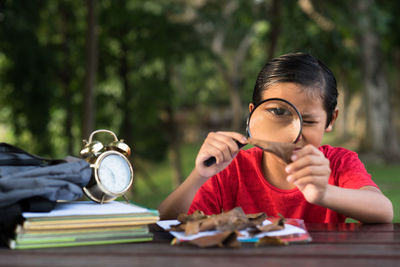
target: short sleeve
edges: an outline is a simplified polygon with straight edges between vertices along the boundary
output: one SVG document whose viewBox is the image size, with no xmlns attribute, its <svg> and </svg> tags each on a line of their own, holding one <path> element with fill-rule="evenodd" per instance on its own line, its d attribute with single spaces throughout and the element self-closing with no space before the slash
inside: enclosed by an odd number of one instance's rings
<svg viewBox="0 0 400 267">
<path fill-rule="evenodd" d="M 220 201 L 220 190 L 218 181 L 217 176 L 213 176 L 204 183 L 200 188 L 196 194 L 193 200 L 189 209 L 188 214 L 192 214 L 194 211 L 198 210 L 203 211 L 206 215 L 217 214 L 221 212 L 219 209 L 221 208 Z"/>
<path fill-rule="evenodd" d="M 332 173 L 331 175 L 334 180 L 334 184 L 344 188 L 354 189 L 358 189 L 365 186 L 369 186 L 378 187 L 374 182 L 371 177 L 371 176 L 367 171 L 364 165 L 359 158 L 357 153 L 343 148 L 336 148 L 330 147 L 324 153 L 330 161 L 330 165 Z"/>
</svg>

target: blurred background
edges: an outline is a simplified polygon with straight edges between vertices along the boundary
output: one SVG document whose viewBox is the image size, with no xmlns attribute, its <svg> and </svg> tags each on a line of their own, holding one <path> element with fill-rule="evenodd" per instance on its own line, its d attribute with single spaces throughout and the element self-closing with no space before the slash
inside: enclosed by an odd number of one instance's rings
<svg viewBox="0 0 400 267">
<path fill-rule="evenodd" d="M 400 104 L 400 1 L 358 0 L 354 1 L 336 0 L 131 0 L 122 1 L 102 0 L 0 0 L 0 140 L 20 147 L 33 154 L 53 158 L 62 158 L 68 155 L 78 156 L 82 145 L 82 139 L 87 139 L 93 130 L 103 128 L 112 130 L 133 148 L 132 162 L 135 170 L 135 181 L 129 197 L 140 204 L 154 208 L 189 174 L 201 143 L 209 131 L 222 130 L 245 132 L 245 122 L 256 76 L 267 60 L 285 53 L 302 51 L 316 56 L 332 69 L 338 81 L 340 115 L 333 132 L 325 137 L 323 142 L 357 151 L 380 188 L 393 202 L 395 209 L 395 221 L 400 221 Z"/>
</svg>

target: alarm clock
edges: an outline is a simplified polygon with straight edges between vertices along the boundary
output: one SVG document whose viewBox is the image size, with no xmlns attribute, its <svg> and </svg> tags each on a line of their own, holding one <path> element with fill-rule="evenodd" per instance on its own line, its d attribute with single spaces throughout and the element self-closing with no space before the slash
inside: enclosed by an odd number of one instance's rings
<svg viewBox="0 0 400 267">
<path fill-rule="evenodd" d="M 128 203 L 129 202 L 125 194 L 132 185 L 134 174 L 132 166 L 128 158 L 131 154 L 131 150 L 127 144 L 125 144 L 123 140 L 118 140 L 117 136 L 112 131 L 101 129 L 91 133 L 88 140 L 83 140 L 84 146 L 80 152 L 80 156 L 88 162 L 89 162 L 92 169 L 92 175 L 88 184 L 83 189 L 83 191 L 88 198 L 98 203 L 105 203 L 113 200 L 122 195 Z M 93 136 L 98 133 L 109 133 L 115 140 L 106 145 L 97 140 L 93 140 Z"/>
</svg>

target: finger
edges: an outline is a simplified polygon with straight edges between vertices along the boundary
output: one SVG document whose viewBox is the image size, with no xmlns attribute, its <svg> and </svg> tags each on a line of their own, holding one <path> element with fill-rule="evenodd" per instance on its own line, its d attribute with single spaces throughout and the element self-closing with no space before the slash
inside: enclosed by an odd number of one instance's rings
<svg viewBox="0 0 400 267">
<path fill-rule="evenodd" d="M 293 183 L 296 187 L 301 188 L 307 186 L 305 185 L 313 184 L 314 182 L 315 177 L 309 176 L 305 176 L 307 177 L 302 177 L 302 178 L 297 180 L 294 182 Z"/>
<path fill-rule="evenodd" d="M 287 176 L 287 181 L 291 183 L 294 183 L 299 180 L 304 178 L 305 177 L 311 177 L 318 176 L 329 177 L 330 173 L 330 169 L 325 166 L 321 165 L 310 165 L 291 174 Z"/>
<path fill-rule="evenodd" d="M 224 161 L 224 156 L 222 151 L 216 147 L 210 144 L 207 144 L 207 146 L 203 148 L 199 154 L 199 158 L 202 162 L 206 163 L 204 162 L 208 160 L 212 157 L 216 158 L 215 159 L 215 163 L 218 164 Z"/>
<path fill-rule="evenodd" d="M 230 135 L 219 132 L 217 133 L 209 133 L 204 143 L 200 153 L 202 158 L 208 158 L 212 156 L 216 157 L 216 163 L 218 164 L 227 161 L 231 160 L 237 153 L 239 149 L 237 144 L 235 143 Z"/>
<path fill-rule="evenodd" d="M 308 185 L 313 185 L 317 187 L 321 184 L 323 184 L 319 182 L 321 181 L 325 178 L 324 177 L 318 176 L 307 176 L 305 177 L 301 177 L 303 178 L 299 179 L 293 183 L 294 185 L 300 189 L 303 188 Z"/>
<path fill-rule="evenodd" d="M 232 158 L 236 155 L 239 150 L 239 148 L 235 141 L 233 140 L 231 136 L 226 135 L 217 133 L 217 134 L 213 136 L 213 141 L 209 144 L 211 145 L 218 149 L 222 152 L 224 160 L 228 160 Z"/>
<path fill-rule="evenodd" d="M 230 138 L 235 140 L 244 145 L 248 143 L 247 137 L 239 133 L 235 132 L 217 132 L 217 134 L 219 134 L 230 137 Z"/>
<path fill-rule="evenodd" d="M 309 166 L 329 166 L 329 160 L 324 157 L 325 156 L 315 155 L 306 155 L 287 165 L 285 169 L 288 174 L 291 174 Z"/>
<path fill-rule="evenodd" d="M 232 152 L 233 151 L 239 150 L 238 143 L 237 145 L 238 138 L 246 138 L 242 135 L 237 133 L 231 132 L 217 132 L 215 136 L 214 137 L 218 140 L 229 145 L 229 146 Z"/>
<path fill-rule="evenodd" d="M 292 159 L 294 161 L 305 156 L 309 155 L 324 156 L 324 155 L 318 148 L 314 146 L 309 144 L 310 145 L 307 145 L 301 149 L 300 150 L 296 150 L 293 152 Z"/>
</svg>

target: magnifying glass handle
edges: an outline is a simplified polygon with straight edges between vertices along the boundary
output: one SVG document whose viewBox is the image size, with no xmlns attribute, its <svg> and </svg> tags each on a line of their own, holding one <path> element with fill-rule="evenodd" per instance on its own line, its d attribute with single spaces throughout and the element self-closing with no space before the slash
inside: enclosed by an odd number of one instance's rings
<svg viewBox="0 0 400 267">
<path fill-rule="evenodd" d="M 207 167 L 209 167 L 216 163 L 216 158 L 213 156 L 209 158 L 202 163 Z M 246 145 L 246 144 L 241 143 L 238 141 L 234 139 L 235 143 L 238 145 L 239 149 Z"/>
</svg>

